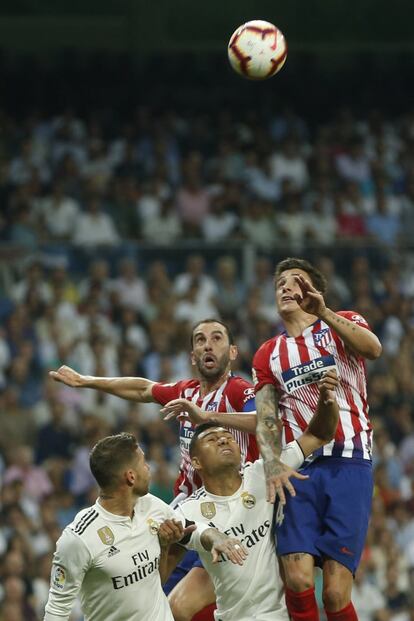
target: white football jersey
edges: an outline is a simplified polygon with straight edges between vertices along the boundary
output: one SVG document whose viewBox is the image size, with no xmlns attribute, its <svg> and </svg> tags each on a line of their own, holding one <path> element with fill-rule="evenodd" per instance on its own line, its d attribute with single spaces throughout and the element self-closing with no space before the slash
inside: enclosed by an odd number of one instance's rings
<svg viewBox="0 0 414 621">
<path fill-rule="evenodd" d="M 171 507 L 153 495 L 149 494 L 137 500 L 133 518 L 108 513 L 97 501 L 93 506 L 79 512 L 72 523 L 66 527 L 57 543 L 53 561 L 49 598 L 46 605 L 44 621 L 64 621 L 69 619 L 73 603 L 79 592 L 85 621 L 173 621 L 173 617 L 166 597 L 161 586 L 159 570 L 160 548 L 157 532 L 159 524 L 168 518 L 183 519 Z M 199 538 L 205 527 L 200 523 L 186 547 L 193 549 L 194 545 L 200 548 Z"/>
<path fill-rule="evenodd" d="M 288 621 L 289 617 L 286 609 L 283 586 L 279 573 L 274 538 L 272 532 L 273 504 L 266 502 L 265 478 L 262 459 L 246 465 L 241 486 L 233 496 L 217 496 L 209 493 L 203 486 L 177 508 L 187 520 L 202 522 L 211 527 L 216 527 L 231 537 L 237 538 L 243 543 L 249 554 L 243 566 L 233 564 L 224 557 L 216 564 L 212 564 L 212 555 L 200 546 L 198 550 L 203 564 L 213 581 L 216 594 L 217 609 L 214 614 L 217 621 Z"/>
</svg>

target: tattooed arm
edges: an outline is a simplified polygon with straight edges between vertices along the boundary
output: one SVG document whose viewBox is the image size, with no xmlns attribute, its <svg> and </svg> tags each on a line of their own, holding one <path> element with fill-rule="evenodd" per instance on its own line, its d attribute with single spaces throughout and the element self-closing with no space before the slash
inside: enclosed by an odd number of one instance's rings
<svg viewBox="0 0 414 621">
<path fill-rule="evenodd" d="M 382 347 L 378 338 L 369 330 L 338 314 L 326 307 L 324 299 L 321 293 L 306 279 L 301 274 L 295 277 L 301 290 L 301 294 L 295 294 L 295 298 L 298 304 L 304 311 L 321 319 L 331 327 L 338 335 L 349 349 L 358 355 L 368 359 L 376 359 L 381 355 Z"/>
<path fill-rule="evenodd" d="M 256 392 L 256 398 L 257 422 L 256 434 L 264 464 L 264 468 L 266 477 L 267 495 L 267 500 L 273 504 L 278 494 L 281 503 L 285 504 L 286 500 L 285 496 L 284 487 L 288 490 L 291 495 L 295 496 L 295 490 L 288 477 L 303 479 L 309 478 L 300 474 L 280 461 L 281 445 L 281 440 L 277 422 L 277 416 L 278 400 L 275 388 L 271 384 L 266 384 Z"/>
<path fill-rule="evenodd" d="M 382 347 L 380 342 L 376 335 L 369 330 L 363 327 L 325 307 L 324 311 L 319 317 L 335 331 L 345 344 L 348 347 L 356 354 L 368 359 L 373 360 L 379 357 L 382 351 Z"/>
</svg>

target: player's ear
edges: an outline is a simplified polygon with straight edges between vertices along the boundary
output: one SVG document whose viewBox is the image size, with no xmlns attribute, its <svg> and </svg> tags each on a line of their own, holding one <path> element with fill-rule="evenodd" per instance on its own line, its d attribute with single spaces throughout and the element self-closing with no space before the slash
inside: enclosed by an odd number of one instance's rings
<svg viewBox="0 0 414 621">
<path fill-rule="evenodd" d="M 235 361 L 238 355 L 238 349 L 236 345 L 231 345 L 230 348 L 230 361 Z"/>
<path fill-rule="evenodd" d="M 190 354 L 191 365 L 194 366 L 196 365 L 194 354 L 192 351 Z"/>
<path fill-rule="evenodd" d="M 133 487 L 133 486 L 135 482 L 135 474 L 133 470 L 131 469 L 129 469 L 124 472 L 124 477 L 126 482 L 129 487 Z"/>
<path fill-rule="evenodd" d="M 199 470 L 201 469 L 201 465 L 199 460 L 197 456 L 194 456 L 191 461 L 192 467 L 193 465 L 194 470 Z"/>
</svg>

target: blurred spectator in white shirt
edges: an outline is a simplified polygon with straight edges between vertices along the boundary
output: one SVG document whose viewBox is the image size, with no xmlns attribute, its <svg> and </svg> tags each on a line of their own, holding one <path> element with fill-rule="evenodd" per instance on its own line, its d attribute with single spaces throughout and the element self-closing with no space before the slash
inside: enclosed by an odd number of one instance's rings
<svg viewBox="0 0 414 621">
<path fill-rule="evenodd" d="M 280 182 L 284 179 L 288 179 L 292 181 L 296 190 L 300 191 L 306 188 L 309 182 L 309 177 L 306 160 L 301 154 L 299 146 L 296 140 L 292 138 L 287 138 L 282 145 L 281 151 L 273 153 L 270 158 L 270 169 L 272 178 L 276 181 Z"/>
<path fill-rule="evenodd" d="M 309 224 L 308 219 L 308 214 L 303 212 L 301 202 L 301 195 L 297 194 L 292 194 L 280 205 L 278 214 L 276 216 L 276 222 L 280 236 L 284 241 L 290 245 L 292 250 L 296 252 L 301 252 L 306 241 Z"/>
<path fill-rule="evenodd" d="M 76 200 L 64 194 L 64 185 L 57 179 L 53 185 L 51 194 L 37 201 L 36 206 L 36 211 L 41 222 L 46 228 L 49 237 L 59 240 L 64 240 L 69 239 L 73 236 L 76 226 L 77 220 L 80 214 L 80 207 Z"/>
<path fill-rule="evenodd" d="M 280 239 L 275 222 L 274 209 L 272 205 L 266 202 L 257 199 L 253 199 L 245 206 L 241 220 L 241 230 L 245 239 L 261 250 L 271 251 L 276 248 Z"/>
<path fill-rule="evenodd" d="M 147 304 L 147 289 L 145 281 L 138 276 L 137 265 L 135 260 L 130 258 L 123 258 L 118 265 L 118 276 L 112 281 L 111 290 L 115 293 L 117 302 L 120 306 L 130 308 L 136 311 L 140 311 Z"/>
<path fill-rule="evenodd" d="M 232 237 L 237 228 L 239 223 L 239 219 L 235 213 L 227 209 L 225 198 L 221 193 L 212 199 L 210 213 L 202 220 L 202 230 L 205 241 L 212 243 L 216 243 L 222 240 Z"/>
<path fill-rule="evenodd" d="M 348 181 L 352 181 L 358 183 L 361 188 L 367 187 L 371 180 L 371 169 L 369 159 L 365 151 L 364 142 L 360 137 L 356 136 L 349 141 L 346 151 L 338 155 L 336 159 L 336 166 L 339 176 Z"/>
<path fill-rule="evenodd" d="M 335 244 L 336 236 L 336 217 L 331 213 L 325 213 L 323 203 L 320 199 L 316 198 L 306 215 L 304 213 L 304 220 L 306 217 L 307 229 L 307 238 L 309 242 L 321 246 L 331 246 Z"/>
<path fill-rule="evenodd" d="M 174 283 L 174 292 L 179 299 L 186 296 L 190 289 L 197 289 L 196 297 L 197 303 L 201 308 L 204 303 L 207 309 L 211 307 L 212 300 L 214 300 L 217 293 L 217 289 L 216 284 L 213 278 L 205 273 L 205 259 L 200 255 L 193 254 L 188 257 L 186 264 L 186 271 L 177 276 Z"/>
<path fill-rule="evenodd" d="M 279 199 L 281 191 L 280 188 L 280 179 L 275 179 L 270 168 L 270 163 L 263 158 L 260 160 L 256 152 L 250 151 L 246 157 L 246 163 L 243 177 L 248 188 L 253 195 L 260 199 L 270 201 L 275 201 Z"/>
<path fill-rule="evenodd" d="M 92 248 L 96 246 L 111 246 L 119 244 L 121 240 L 112 219 L 103 211 L 103 207 L 100 199 L 96 197 L 91 197 L 87 203 L 87 211 L 78 217 L 72 241 L 76 245 L 82 246 L 85 248 Z"/>
<path fill-rule="evenodd" d="M 159 210 L 151 216 L 149 214 L 142 222 L 142 235 L 145 241 L 158 245 L 166 246 L 175 243 L 182 235 L 182 225 L 174 204 L 171 199 L 165 199 L 160 203 Z"/>
</svg>

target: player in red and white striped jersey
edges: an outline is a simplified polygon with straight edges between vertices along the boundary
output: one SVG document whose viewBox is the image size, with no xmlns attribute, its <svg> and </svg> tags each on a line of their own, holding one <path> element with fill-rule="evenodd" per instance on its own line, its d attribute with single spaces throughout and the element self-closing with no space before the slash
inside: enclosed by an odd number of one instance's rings
<svg viewBox="0 0 414 621">
<path fill-rule="evenodd" d="M 318 621 L 318 610 L 315 598 L 313 573 L 315 562 L 322 565 L 324 578 L 323 600 L 328 621 L 353 621 L 357 618 L 351 600 L 353 576 L 361 555 L 368 523 L 372 492 L 371 431 L 368 415 L 364 358 L 375 359 L 381 354 L 381 345 L 363 317 L 352 311 L 334 312 L 326 307 L 323 296 L 326 290 L 326 282 L 322 274 L 305 260 L 290 258 L 279 263 L 275 273 L 276 304 L 285 328 L 284 332 L 263 344 L 256 353 L 253 362 L 258 423 L 257 435 L 265 467 L 269 500 L 274 502 L 276 494 L 284 505 L 285 520 L 277 526 L 277 550 L 284 569 L 288 610 L 293 621 Z M 309 480 L 295 480 L 296 495 L 289 478 L 295 473 L 279 461 L 281 443 L 277 423 L 279 416 L 283 425 L 282 444 L 297 438 L 308 425 L 317 402 L 317 382 L 326 370 L 336 368 L 339 379 L 337 398 L 340 409 L 340 418 L 334 441 L 319 450 L 301 471 Z M 284 486 L 292 496 L 285 499 Z"/>
<path fill-rule="evenodd" d="M 152 393 L 155 400 L 163 405 L 172 402 L 165 410 L 170 415 L 173 411 L 177 414 L 185 408 L 182 398 L 199 406 L 200 410 L 207 413 L 205 418 L 209 420 L 215 419 L 214 413 L 218 413 L 217 418 L 223 419 L 221 413 L 227 413 L 232 416 L 226 420 L 226 425 L 235 421 L 237 416 L 243 416 L 243 413 L 254 413 L 255 408 L 254 389 L 251 384 L 241 377 L 228 374 L 219 386 L 210 390 L 208 385 L 203 388 L 201 380 L 184 380 L 171 385 L 155 384 L 152 389 Z M 186 498 L 201 486 L 201 480 L 192 467 L 188 449 L 195 427 L 189 418 L 180 417 L 180 445 L 182 462 L 180 468 L 180 474 L 175 484 L 175 495 L 178 500 Z M 247 430 L 255 431 L 254 423 L 251 427 L 242 420 L 242 430 L 233 427 L 233 434 L 241 448 L 242 462 L 257 460 L 258 452 L 255 436 L 248 433 Z M 175 400 L 180 400 L 176 405 Z M 235 412 L 241 413 L 235 416 Z"/>
<path fill-rule="evenodd" d="M 274 384 L 280 394 L 279 403 L 279 415 L 283 425 L 283 446 L 299 436 L 306 428 L 315 410 L 318 397 L 317 382 L 325 371 L 335 368 L 341 380 L 337 393 L 337 398 L 340 408 L 340 418 L 335 438 L 332 442 L 321 448 L 319 454 L 339 457 L 371 459 L 371 426 L 368 416 L 368 408 L 366 390 L 366 377 L 364 360 L 347 350 L 343 341 L 321 318 L 310 325 L 297 337 L 290 337 L 286 332 L 271 339 L 261 346 L 254 359 L 254 366 L 258 379 L 256 390 L 269 383 Z M 352 311 L 342 311 L 337 314 L 368 330 L 369 326 L 364 318 Z"/>
<path fill-rule="evenodd" d="M 166 419 L 176 415 L 180 418 L 180 440 L 181 458 L 180 473 L 175 485 L 178 503 L 200 486 L 201 481 L 192 467 L 188 449 L 196 424 L 203 422 L 216 422 L 233 430 L 240 445 L 244 461 L 255 461 L 259 455 L 255 437 L 256 423 L 255 398 L 253 385 L 240 377 L 232 375 L 231 366 L 238 353 L 231 332 L 227 326 L 219 321 L 208 319 L 195 325 L 191 337 L 191 362 L 199 379 L 190 379 L 171 384 L 157 383 L 145 378 L 128 377 L 108 378 L 81 375 L 69 367 L 63 366 L 56 371 L 50 371 L 51 377 L 69 386 L 93 388 L 130 400 L 141 402 L 155 402 L 165 406 Z M 186 605 L 189 610 L 194 605 L 194 613 L 202 608 L 203 601 L 201 585 L 204 579 L 206 585 L 204 590 L 206 605 L 214 595 L 214 590 L 205 571 L 198 566 L 194 571 L 201 572 L 206 576 L 198 585 L 187 593 Z M 187 418 L 179 414 L 186 410 L 182 398 L 193 402 L 199 407 L 198 411 L 192 408 Z M 194 594 L 194 602 L 190 596 Z"/>
</svg>

